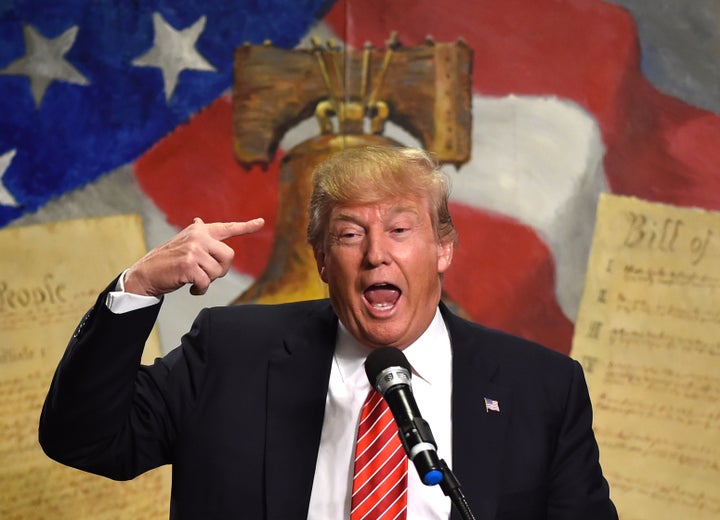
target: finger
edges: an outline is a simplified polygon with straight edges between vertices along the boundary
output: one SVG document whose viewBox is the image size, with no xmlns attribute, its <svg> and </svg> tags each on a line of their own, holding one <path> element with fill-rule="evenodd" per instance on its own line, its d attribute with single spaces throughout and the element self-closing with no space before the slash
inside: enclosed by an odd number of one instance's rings
<svg viewBox="0 0 720 520">
<path fill-rule="evenodd" d="M 224 240 L 231 237 L 243 235 L 256 232 L 262 228 L 265 222 L 263 218 L 257 218 L 246 222 L 221 222 L 206 224 L 207 229 L 210 236 L 218 240 Z"/>
<path fill-rule="evenodd" d="M 199 217 L 194 217 L 193 219 L 193 223 L 196 224 L 204 224 L 203 220 Z"/>
<path fill-rule="evenodd" d="M 210 244 L 207 251 L 211 259 L 216 263 L 222 271 L 217 277 L 224 275 L 230 267 L 235 254 L 235 251 L 228 245 L 220 241 L 215 241 Z"/>
<path fill-rule="evenodd" d="M 193 295 L 204 295 L 207 291 L 212 281 L 211 277 L 208 274 L 199 264 L 193 271 L 190 282 L 191 283 L 190 292 Z"/>
<path fill-rule="evenodd" d="M 214 241 L 212 245 L 215 249 L 196 251 L 193 257 L 189 282 L 194 286 L 190 289 L 192 294 L 204 294 L 215 280 L 226 275 L 230 268 L 234 254 L 234 250 L 222 242 Z"/>
<path fill-rule="evenodd" d="M 207 291 L 207 287 L 201 288 L 193 283 L 190 288 L 190 294 L 194 296 L 200 296 L 204 295 Z"/>
<path fill-rule="evenodd" d="M 210 252 L 197 260 L 198 265 L 206 274 L 211 284 L 215 280 L 225 275 L 228 271 L 231 265 L 232 257 L 232 249 L 227 246 L 231 253 L 230 256 L 226 255 L 218 259 Z M 224 246 L 226 244 L 218 243 Z"/>
</svg>

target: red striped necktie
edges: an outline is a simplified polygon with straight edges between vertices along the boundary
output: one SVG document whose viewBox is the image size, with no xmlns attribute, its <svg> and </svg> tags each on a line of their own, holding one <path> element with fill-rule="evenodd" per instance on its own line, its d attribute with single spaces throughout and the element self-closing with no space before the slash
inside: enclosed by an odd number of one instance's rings
<svg viewBox="0 0 720 520">
<path fill-rule="evenodd" d="M 397 427 L 387 403 L 377 391 L 372 388 L 362 408 L 356 446 L 350 520 L 405 520 L 407 507 L 407 476 L 408 460 L 400 440 Z"/>
</svg>

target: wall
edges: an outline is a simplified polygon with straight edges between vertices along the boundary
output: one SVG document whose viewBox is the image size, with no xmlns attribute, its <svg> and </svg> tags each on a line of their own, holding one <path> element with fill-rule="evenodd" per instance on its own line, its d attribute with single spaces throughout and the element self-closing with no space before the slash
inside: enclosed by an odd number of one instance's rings
<svg viewBox="0 0 720 520">
<path fill-rule="evenodd" d="M 474 49 L 472 158 L 458 170 L 448 168 L 454 183 L 453 210 L 462 241 L 445 287 L 448 294 L 476 320 L 535 339 L 568 353 L 574 320 L 581 294 L 598 193 L 607 191 L 685 206 L 719 209 L 720 193 L 715 169 L 720 160 L 716 144 L 720 136 L 719 10 L 714 0 L 697 0 L 679 8 L 672 0 L 603 2 L 599 0 L 518 0 L 439 3 L 423 0 L 321 2 L 312 0 L 275 2 L 272 7 L 236 2 L 144 2 L 140 5 L 74 1 L 61 2 L 11 2 L 0 7 L 0 226 L 17 226 L 79 217 L 131 212 L 142 214 L 149 247 L 162 242 L 197 216 L 210 220 L 231 220 L 263 215 L 270 225 L 258 236 L 231 243 L 237 251 L 233 272 L 202 298 L 192 298 L 184 291 L 168 296 L 159 326 L 165 351 L 173 347 L 200 307 L 230 302 L 262 272 L 272 243 L 277 203 L 278 164 L 284 151 L 318 130 L 311 120 L 288 132 L 268 170 L 241 168 L 233 158 L 231 132 L 232 50 L 238 45 L 270 39 L 279 47 L 307 46 L 311 34 L 359 47 L 367 40 L 380 48 L 393 30 L 405 45 L 419 45 L 429 33 L 439 42 L 462 38 Z M 388 133 L 412 145 L 413 139 L 397 126 Z M 177 56 L 159 51 L 166 42 Z"/>
</svg>

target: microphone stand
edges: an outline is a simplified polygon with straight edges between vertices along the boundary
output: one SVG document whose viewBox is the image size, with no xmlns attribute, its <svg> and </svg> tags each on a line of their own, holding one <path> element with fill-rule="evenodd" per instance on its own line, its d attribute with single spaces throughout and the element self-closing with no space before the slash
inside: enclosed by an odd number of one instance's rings
<svg viewBox="0 0 720 520">
<path fill-rule="evenodd" d="M 440 468 L 444 477 L 439 484 L 444 494 L 450 498 L 463 520 L 476 520 L 469 506 L 463 493 L 459 482 L 447 464 L 444 459 L 440 459 Z"/>
</svg>

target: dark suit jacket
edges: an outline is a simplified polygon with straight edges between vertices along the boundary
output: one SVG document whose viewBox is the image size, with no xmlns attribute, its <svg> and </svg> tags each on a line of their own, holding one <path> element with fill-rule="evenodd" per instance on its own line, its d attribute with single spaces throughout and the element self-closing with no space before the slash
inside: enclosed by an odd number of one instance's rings
<svg viewBox="0 0 720 520">
<path fill-rule="evenodd" d="M 41 415 L 39 435 L 44 451 L 59 462 L 114 479 L 129 479 L 160 465 L 173 464 L 171 519 L 220 519 L 235 518 L 284 520 L 306 518 L 318 449 L 338 320 L 327 300 L 271 306 L 242 305 L 202 311 L 179 347 L 148 367 L 140 367 L 141 351 L 158 313 L 160 305 L 120 315 L 113 314 L 104 306 L 105 292 L 78 327 L 57 370 Z M 570 358 L 524 340 L 462 320 L 441 307 L 450 333 L 453 352 L 453 470 L 477 519 L 571 519 L 584 520 L 617 518 L 598 461 L 598 450 L 591 427 L 591 406 L 580 365 Z M 484 396 L 499 401 L 500 412 L 486 412 Z"/>
</svg>

